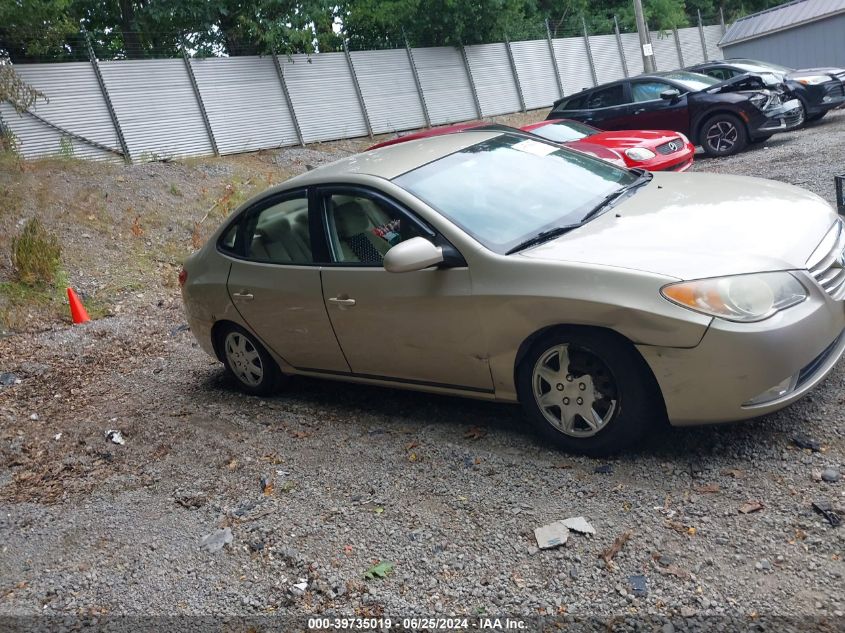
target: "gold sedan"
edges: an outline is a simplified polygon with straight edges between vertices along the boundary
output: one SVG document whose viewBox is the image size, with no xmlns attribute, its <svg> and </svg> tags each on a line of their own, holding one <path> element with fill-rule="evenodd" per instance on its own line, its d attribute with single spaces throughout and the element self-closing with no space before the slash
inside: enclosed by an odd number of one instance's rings
<svg viewBox="0 0 845 633">
<path fill-rule="evenodd" d="M 403 143 L 348 158 L 301 175 L 248 201 L 227 220 L 204 247 L 187 260 L 180 278 L 189 324 L 201 347 L 220 360 L 245 391 L 262 396 L 272 393 L 286 377 L 294 374 L 519 403 L 541 434 L 567 450 L 603 455 L 630 446 L 663 419 L 678 425 L 739 420 L 774 411 L 798 399 L 827 375 L 845 349 L 845 230 L 827 203 L 804 190 L 770 181 L 723 175 L 659 173 L 625 170 L 516 130 L 473 130 Z"/>
</svg>

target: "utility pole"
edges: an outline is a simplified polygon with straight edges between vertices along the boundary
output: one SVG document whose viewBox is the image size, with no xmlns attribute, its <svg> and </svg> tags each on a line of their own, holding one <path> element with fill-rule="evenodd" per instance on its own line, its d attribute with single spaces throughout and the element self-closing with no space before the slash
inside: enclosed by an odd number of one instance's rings
<svg viewBox="0 0 845 633">
<path fill-rule="evenodd" d="M 633 0 L 638 34 L 640 40 L 644 71 L 646 73 L 654 73 L 656 70 L 652 45 L 649 40 L 649 36 L 645 22 L 643 9 L 642 0 Z"/>
</svg>

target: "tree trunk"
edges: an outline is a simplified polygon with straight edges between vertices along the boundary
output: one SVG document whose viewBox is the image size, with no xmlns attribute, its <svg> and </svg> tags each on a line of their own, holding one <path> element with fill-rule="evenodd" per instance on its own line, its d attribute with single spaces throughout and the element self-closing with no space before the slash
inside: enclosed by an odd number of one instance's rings
<svg viewBox="0 0 845 633">
<path fill-rule="evenodd" d="M 126 55 L 128 59 L 139 59 L 143 57 L 143 52 L 140 35 L 135 15 L 135 8 L 132 0 L 119 0 L 119 5 L 121 17 L 121 27 Z"/>
</svg>

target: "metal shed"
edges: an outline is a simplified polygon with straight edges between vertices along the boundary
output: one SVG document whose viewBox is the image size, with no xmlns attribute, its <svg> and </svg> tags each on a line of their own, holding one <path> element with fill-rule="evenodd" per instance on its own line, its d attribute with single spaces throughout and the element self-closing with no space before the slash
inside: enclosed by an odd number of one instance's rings
<svg viewBox="0 0 845 633">
<path fill-rule="evenodd" d="M 831 66 L 845 66 L 845 0 L 797 0 L 741 18 L 729 27 L 719 43 L 725 58 L 749 58 L 772 62 L 795 68 L 805 68 Z"/>
</svg>

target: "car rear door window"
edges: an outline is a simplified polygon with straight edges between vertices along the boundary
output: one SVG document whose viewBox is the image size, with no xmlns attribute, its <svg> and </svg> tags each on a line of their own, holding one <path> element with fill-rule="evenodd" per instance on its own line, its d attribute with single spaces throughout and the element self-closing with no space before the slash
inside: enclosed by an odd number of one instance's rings
<svg viewBox="0 0 845 633">
<path fill-rule="evenodd" d="M 622 105 L 628 102 L 626 101 L 623 84 L 618 84 L 604 89 L 597 90 L 589 94 L 586 99 L 586 109 L 597 109 Z"/>
<path fill-rule="evenodd" d="M 244 256 L 251 261 L 279 264 L 313 264 L 308 211 L 308 200 L 305 190 L 292 195 L 281 201 L 274 202 L 267 206 L 248 213 L 244 222 Z"/>
<path fill-rule="evenodd" d="M 664 91 L 674 88 L 669 84 L 664 82 L 654 81 L 645 81 L 643 82 L 636 82 L 632 83 L 632 94 L 634 102 L 643 102 L 661 100 L 660 94 Z"/>
</svg>

